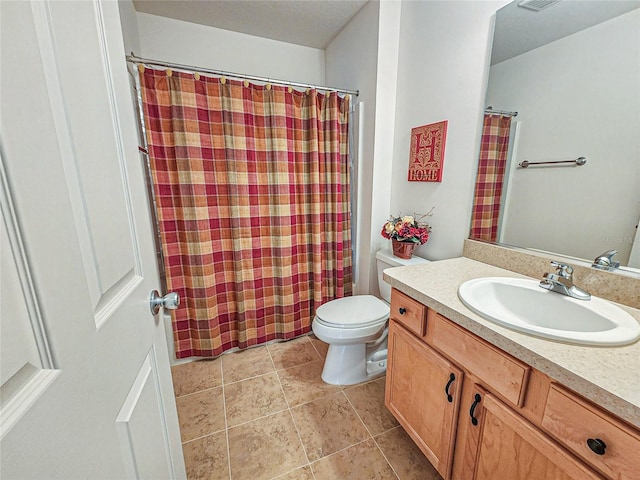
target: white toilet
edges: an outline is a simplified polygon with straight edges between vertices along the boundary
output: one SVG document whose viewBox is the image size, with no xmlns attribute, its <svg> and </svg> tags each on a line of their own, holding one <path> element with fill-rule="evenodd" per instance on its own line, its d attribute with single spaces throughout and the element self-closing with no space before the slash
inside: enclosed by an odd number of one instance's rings
<svg viewBox="0 0 640 480">
<path fill-rule="evenodd" d="M 330 384 L 349 385 L 362 382 L 383 374 L 386 370 L 387 358 L 387 343 L 388 329 L 387 324 L 390 312 L 389 304 L 391 295 L 391 287 L 383 279 L 383 270 L 391 267 L 413 265 L 429 262 L 417 256 L 407 260 L 396 257 L 388 250 L 382 250 L 376 253 L 379 288 L 383 301 L 371 295 L 359 295 L 337 299 L 321 305 L 317 310 L 312 325 L 312 330 L 317 337 L 329 345 L 322 374 L 323 381 Z"/>
</svg>

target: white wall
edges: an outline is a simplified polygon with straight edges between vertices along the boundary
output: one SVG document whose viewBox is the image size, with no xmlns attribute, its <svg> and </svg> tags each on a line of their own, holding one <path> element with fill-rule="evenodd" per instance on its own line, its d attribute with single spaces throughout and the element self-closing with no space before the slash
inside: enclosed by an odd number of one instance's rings
<svg viewBox="0 0 640 480">
<path fill-rule="evenodd" d="M 355 293 L 369 293 L 369 277 L 373 273 L 371 267 L 371 206 L 374 160 L 374 147 L 376 100 L 376 85 L 378 58 L 378 40 L 379 2 L 371 0 L 360 11 L 330 44 L 325 51 L 326 81 L 328 85 L 359 90 L 359 96 L 351 99 L 354 104 L 361 104 L 360 109 L 361 115 L 358 119 L 361 133 L 359 168 L 357 223 L 357 255 L 355 277 L 357 281 Z"/>
<path fill-rule="evenodd" d="M 428 244 L 417 248 L 416 254 L 432 260 L 454 257 L 462 254 L 464 239 L 468 237 L 488 68 L 494 12 L 509 2 L 498 0 L 494 1 L 436 1 L 402 2 L 402 9 L 394 142 L 390 213 L 399 214 L 423 213 L 435 206 L 434 216 L 430 220 L 434 230 Z M 411 128 L 448 119 L 448 127 L 442 183 L 407 182 Z M 381 228 L 384 218 L 374 218 Z"/>
<path fill-rule="evenodd" d="M 401 13 L 406 3 L 395 1 L 382 1 L 379 26 L 377 82 L 374 149 L 374 166 L 372 190 L 371 225 L 371 252 L 375 252 L 383 248 L 389 248 L 389 241 L 382 238 L 380 233 L 383 223 L 389 218 L 392 190 L 391 178 L 394 153 L 393 149 L 397 108 L 395 99 L 398 86 L 398 54 L 400 47 Z M 369 279 L 369 288 L 371 293 L 375 295 L 379 294 L 376 260 L 372 255 L 371 262 L 372 273 Z"/>
<path fill-rule="evenodd" d="M 131 0 L 118 0 L 119 13 L 122 29 L 124 47 L 126 54 L 130 54 L 132 51 L 138 54 L 141 50 L 138 25 L 137 20 L 137 13 Z"/>
<path fill-rule="evenodd" d="M 380 235 L 381 221 L 389 216 L 389 207 L 391 199 L 391 176 L 392 166 L 397 80 L 398 54 L 400 31 L 401 2 L 390 0 L 380 2 L 371 0 L 354 18 L 327 48 L 326 55 L 327 83 L 339 85 L 346 84 L 361 91 L 356 101 L 363 103 L 362 129 L 359 188 L 357 260 L 358 267 L 356 293 L 379 295 L 375 252 L 389 245 Z"/>
<path fill-rule="evenodd" d="M 375 105 L 366 109 L 365 150 L 364 169 L 373 168 L 366 175 L 362 186 L 371 202 L 369 209 L 370 217 L 361 223 L 360 258 L 369 258 L 369 264 L 361 263 L 359 292 L 378 293 L 374 252 L 388 246 L 388 241 L 381 237 L 379 231 L 390 214 L 425 212 L 435 205 L 436 210 L 431 222 L 435 229 L 428 244 L 418 249 L 418 254 L 433 260 L 461 255 L 464 240 L 468 235 L 488 68 L 494 13 L 508 2 L 501 0 L 489 2 L 457 2 L 435 1 L 409 2 L 384 1 L 379 4 L 378 24 L 376 40 L 377 64 L 374 71 L 371 57 L 374 53 L 371 36 L 375 36 L 373 5 L 367 5 L 327 50 L 327 79 L 344 78 L 347 85 L 365 92 L 359 100 L 367 99 L 375 81 Z M 445 175 L 441 184 L 407 182 L 410 131 L 412 127 L 443 120 L 449 120 L 449 131 L 445 157 Z M 369 245 L 362 246 L 369 235 Z"/>
<path fill-rule="evenodd" d="M 512 166 L 522 161 L 564 160 L 585 156 L 589 160 L 585 166 L 577 168 L 544 168 L 514 169 L 511 181 L 508 214 L 505 219 L 502 240 L 506 243 L 592 259 L 606 250 L 615 249 L 619 251 L 617 259 L 625 264 L 628 259 L 640 211 L 640 51 L 640 10 L 636 10 L 491 67 L 487 102 L 497 108 L 518 111 L 518 140 Z"/>
<path fill-rule="evenodd" d="M 244 34 L 138 12 L 137 17 L 141 50 L 137 55 L 145 58 L 161 60 L 177 63 L 296 82 L 324 85 L 325 81 L 324 64 L 325 59 L 324 50 L 301 46 Z"/>
</svg>

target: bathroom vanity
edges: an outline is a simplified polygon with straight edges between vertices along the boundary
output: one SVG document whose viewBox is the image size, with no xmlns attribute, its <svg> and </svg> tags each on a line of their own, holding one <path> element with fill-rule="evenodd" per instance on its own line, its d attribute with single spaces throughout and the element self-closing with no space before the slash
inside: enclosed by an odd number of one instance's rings
<svg viewBox="0 0 640 480">
<path fill-rule="evenodd" d="M 484 277 L 523 277 L 516 273 L 465 258 L 458 258 L 422 265 L 385 270 L 385 280 L 393 286 L 389 338 L 389 353 L 385 403 L 444 479 L 576 479 L 637 479 L 640 471 L 640 342 L 621 347 L 586 347 L 545 340 L 507 329 L 482 318 L 465 307 L 457 296 L 457 288 L 467 280 Z M 640 323 L 640 310 L 624 307 Z"/>
</svg>

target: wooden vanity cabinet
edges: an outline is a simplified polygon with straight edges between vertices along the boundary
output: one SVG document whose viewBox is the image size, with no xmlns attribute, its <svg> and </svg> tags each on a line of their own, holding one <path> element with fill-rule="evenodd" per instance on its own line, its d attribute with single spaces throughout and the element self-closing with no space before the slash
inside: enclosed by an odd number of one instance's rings
<svg viewBox="0 0 640 480">
<path fill-rule="evenodd" d="M 387 377 L 385 402 L 387 406 L 445 480 L 559 480 L 632 479 L 640 477 L 640 432 L 553 382 L 545 375 L 492 345 L 409 297 L 394 289 L 392 294 Z M 607 444 L 606 454 L 594 454 L 584 443 L 591 437 Z"/>
<path fill-rule="evenodd" d="M 458 394 L 463 377 L 462 371 L 445 358 L 437 353 L 392 319 L 389 328 L 388 346 L 389 354 L 388 372 L 386 381 L 385 404 L 436 469 L 445 479 L 449 477 L 453 451 L 459 401 Z"/>
</svg>

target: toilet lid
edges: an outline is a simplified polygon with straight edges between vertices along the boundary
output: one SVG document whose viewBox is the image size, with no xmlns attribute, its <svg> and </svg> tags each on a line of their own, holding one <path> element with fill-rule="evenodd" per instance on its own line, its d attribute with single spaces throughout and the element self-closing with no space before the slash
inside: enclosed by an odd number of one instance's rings
<svg viewBox="0 0 640 480">
<path fill-rule="evenodd" d="M 390 313 L 390 308 L 386 303 L 374 296 L 370 295 L 357 295 L 333 300 L 320 306 L 316 312 L 316 317 L 318 321 L 327 325 L 345 328 L 358 328 L 372 325 L 386 321 Z"/>
</svg>

